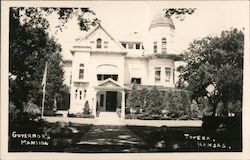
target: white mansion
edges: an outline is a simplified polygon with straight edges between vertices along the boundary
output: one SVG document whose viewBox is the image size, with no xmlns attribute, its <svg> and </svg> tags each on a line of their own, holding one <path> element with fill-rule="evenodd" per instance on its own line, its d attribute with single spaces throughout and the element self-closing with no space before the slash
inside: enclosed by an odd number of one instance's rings
<svg viewBox="0 0 250 160">
<path fill-rule="evenodd" d="M 93 115 L 96 116 L 97 109 L 101 111 L 116 111 L 116 107 L 121 107 L 121 117 L 123 118 L 125 114 L 125 104 L 126 94 L 132 87 L 132 83 L 146 87 L 155 86 L 166 88 L 173 87 L 175 86 L 175 59 L 171 58 L 175 54 L 173 46 L 174 34 L 175 27 L 172 20 L 164 15 L 164 11 L 154 16 L 149 27 L 147 35 L 143 38 L 136 32 L 130 35 L 128 38 L 121 41 L 117 41 L 99 24 L 91 30 L 83 37 L 75 41 L 74 45 L 71 46 L 70 51 L 72 55 L 72 60 L 64 60 L 65 82 L 70 87 L 70 106 L 69 113 L 83 112 L 84 106 L 87 100 Z"/>
</svg>

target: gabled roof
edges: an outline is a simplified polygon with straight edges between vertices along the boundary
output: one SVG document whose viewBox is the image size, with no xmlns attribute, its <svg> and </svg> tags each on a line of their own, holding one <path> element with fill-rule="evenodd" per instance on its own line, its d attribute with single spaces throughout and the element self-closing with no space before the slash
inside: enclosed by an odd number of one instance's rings
<svg viewBox="0 0 250 160">
<path fill-rule="evenodd" d="M 94 28 L 94 29 L 85 35 L 84 39 L 86 40 L 95 32 L 100 28 L 101 29 L 108 35 L 111 39 L 112 40 L 120 47 L 120 49 L 124 50 L 124 47 L 118 42 L 113 38 L 114 37 L 110 35 L 103 27 L 100 23 Z"/>
<path fill-rule="evenodd" d="M 107 79 L 100 83 L 99 84 L 98 86 L 105 86 L 109 84 L 112 86 L 113 84 L 113 87 L 121 87 L 116 81 L 110 78 Z"/>
</svg>

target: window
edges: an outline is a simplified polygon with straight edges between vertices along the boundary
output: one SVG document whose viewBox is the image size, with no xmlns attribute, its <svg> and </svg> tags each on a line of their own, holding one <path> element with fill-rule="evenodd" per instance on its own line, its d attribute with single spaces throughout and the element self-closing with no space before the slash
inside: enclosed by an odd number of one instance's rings
<svg viewBox="0 0 250 160">
<path fill-rule="evenodd" d="M 84 100 L 86 97 L 87 92 L 85 88 L 84 93 Z"/>
<path fill-rule="evenodd" d="M 84 77 L 84 64 L 80 64 L 79 71 L 79 79 L 83 79 Z"/>
<path fill-rule="evenodd" d="M 128 49 L 133 49 L 134 44 L 132 43 L 128 43 Z"/>
<path fill-rule="evenodd" d="M 157 42 L 155 40 L 153 47 L 154 53 L 157 53 Z"/>
<path fill-rule="evenodd" d="M 97 76 L 97 80 L 100 81 L 106 80 L 106 79 L 110 78 L 116 81 L 118 81 L 118 75 L 116 74 L 110 75 L 112 74 L 98 74 Z"/>
<path fill-rule="evenodd" d="M 104 80 L 109 79 L 107 78 L 111 78 L 111 75 L 104 75 Z"/>
<path fill-rule="evenodd" d="M 126 43 L 122 43 L 122 45 L 126 50 Z"/>
<path fill-rule="evenodd" d="M 102 40 L 99 38 L 98 37 L 97 42 L 96 48 L 101 48 L 102 46 Z"/>
<path fill-rule="evenodd" d="M 98 82 L 99 81 L 103 80 L 103 76 L 98 74 L 97 77 Z"/>
<path fill-rule="evenodd" d="M 78 90 L 76 88 L 75 93 L 75 100 L 77 98 Z"/>
<path fill-rule="evenodd" d="M 112 75 L 111 78 L 116 81 L 118 80 L 118 75 Z"/>
<path fill-rule="evenodd" d="M 79 98 L 81 101 L 82 97 L 82 91 L 80 90 L 79 94 L 80 96 Z"/>
<path fill-rule="evenodd" d="M 171 74 L 171 68 L 167 67 L 165 69 L 165 80 L 166 82 L 170 82 Z"/>
<path fill-rule="evenodd" d="M 104 95 L 102 93 L 100 96 L 100 107 L 103 107 L 104 102 L 103 104 L 104 100 Z"/>
<path fill-rule="evenodd" d="M 159 67 L 155 67 L 155 81 L 156 83 L 161 81 L 161 68 Z"/>
<path fill-rule="evenodd" d="M 140 43 L 137 43 L 136 45 L 136 49 L 139 50 L 140 48 Z"/>
<path fill-rule="evenodd" d="M 167 42 L 166 38 L 162 38 L 162 53 L 166 54 L 167 52 L 167 48 L 166 45 L 167 47 Z"/>
<path fill-rule="evenodd" d="M 140 84 L 141 84 L 141 78 L 132 78 L 131 81 L 131 83 Z"/>
</svg>

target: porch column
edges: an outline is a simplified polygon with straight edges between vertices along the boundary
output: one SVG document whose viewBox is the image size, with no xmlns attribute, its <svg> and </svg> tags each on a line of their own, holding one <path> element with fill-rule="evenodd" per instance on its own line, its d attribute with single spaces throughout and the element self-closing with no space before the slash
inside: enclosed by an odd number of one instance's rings
<svg viewBox="0 0 250 160">
<path fill-rule="evenodd" d="M 122 95 L 121 108 L 121 118 L 124 119 L 125 119 L 125 91 L 122 91 Z"/>
<path fill-rule="evenodd" d="M 93 99 L 92 97 L 93 104 L 93 108 L 91 109 L 93 109 L 92 114 L 93 112 L 94 117 L 96 117 L 96 104 L 97 100 L 96 102 L 97 97 L 96 96 L 97 96 L 97 92 L 95 90 L 93 95 L 94 95 Z"/>
</svg>

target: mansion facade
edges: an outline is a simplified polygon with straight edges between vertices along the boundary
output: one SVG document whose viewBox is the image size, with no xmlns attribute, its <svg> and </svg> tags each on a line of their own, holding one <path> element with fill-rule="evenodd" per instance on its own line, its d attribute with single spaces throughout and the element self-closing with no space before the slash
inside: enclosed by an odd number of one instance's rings
<svg viewBox="0 0 250 160">
<path fill-rule="evenodd" d="M 135 32 L 129 35 L 126 39 L 119 41 L 115 40 L 103 27 L 100 23 L 87 33 L 84 37 L 77 39 L 71 47 L 69 51 L 72 55 L 72 59 L 68 60 L 64 60 L 65 82 L 70 87 L 70 104 L 69 113 L 73 113 L 82 112 L 86 102 L 88 102 L 93 115 L 96 116 L 96 111 L 116 111 L 117 108 L 121 108 L 121 117 L 124 118 L 125 114 L 125 103 L 127 94 L 134 84 L 140 86 L 155 86 L 169 88 L 173 88 L 176 82 L 175 75 L 175 59 L 171 58 L 175 55 L 173 46 L 174 40 L 174 33 L 175 27 L 171 18 L 165 17 L 163 10 L 162 13 L 156 14 L 153 18 L 149 27 L 147 34 L 142 37 L 139 33 Z"/>
</svg>

